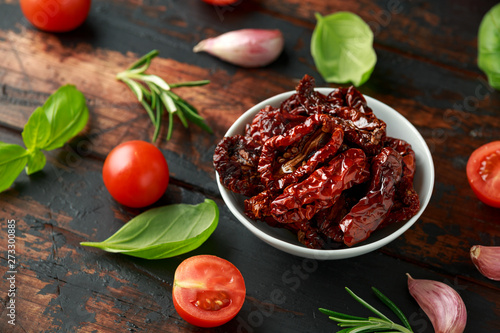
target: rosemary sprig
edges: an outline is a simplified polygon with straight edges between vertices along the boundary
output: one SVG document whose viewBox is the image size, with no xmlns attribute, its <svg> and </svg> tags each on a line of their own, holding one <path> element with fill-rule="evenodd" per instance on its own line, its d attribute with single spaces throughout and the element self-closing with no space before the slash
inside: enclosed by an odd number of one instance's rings
<svg viewBox="0 0 500 333">
<path fill-rule="evenodd" d="M 148 114 L 155 128 L 152 140 L 154 142 L 157 140 L 160 130 L 165 109 L 168 113 L 167 140 L 171 139 L 173 127 L 173 119 L 174 113 L 185 127 L 188 127 L 188 120 L 209 133 L 213 133 L 211 129 L 193 106 L 173 92 L 171 88 L 200 86 L 208 84 L 209 80 L 192 81 L 170 84 L 166 83 L 162 78 L 156 75 L 146 74 L 145 72 L 149 67 L 153 58 L 160 53 L 156 50 L 152 50 L 130 66 L 127 70 L 117 74 L 116 78 L 124 83 L 129 87 Z"/>
<path fill-rule="evenodd" d="M 379 317 L 370 317 L 366 318 L 348 315 L 321 308 L 319 310 L 330 318 L 338 323 L 337 325 L 343 328 L 336 333 L 368 333 L 372 332 L 385 333 L 414 333 L 407 319 L 398 307 L 376 288 L 372 288 L 376 296 L 390 309 L 395 313 L 405 326 L 400 325 L 395 323 L 382 313 L 371 305 L 358 296 L 348 288 L 346 286 L 346 290 L 353 298 Z"/>
</svg>

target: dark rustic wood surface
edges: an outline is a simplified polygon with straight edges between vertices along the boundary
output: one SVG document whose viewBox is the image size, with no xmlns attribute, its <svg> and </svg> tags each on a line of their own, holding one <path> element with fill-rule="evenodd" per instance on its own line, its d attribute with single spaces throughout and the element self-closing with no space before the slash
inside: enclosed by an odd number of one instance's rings
<svg viewBox="0 0 500 333">
<path fill-rule="evenodd" d="M 500 332 L 500 284 L 484 278 L 472 265 L 468 252 L 473 244 L 500 245 L 500 211 L 478 202 L 467 183 L 465 167 L 470 152 L 484 143 L 500 139 L 500 93 L 491 89 L 477 66 L 477 31 L 481 18 L 497 1 L 457 1 L 379 0 L 375 1 L 269 0 L 242 0 L 233 6 L 217 8 L 196 0 L 127 0 L 94 0 L 87 22 L 72 33 L 54 34 L 38 31 L 24 19 L 17 0 L 0 0 L 0 141 L 22 144 L 21 131 L 31 112 L 62 84 L 73 83 L 86 95 L 91 116 L 86 133 L 64 147 L 46 154 L 48 162 L 43 171 L 28 177 L 23 172 L 11 189 L 0 194 L 0 332 L 334 332 L 337 327 L 316 309 L 320 306 L 354 314 L 368 315 L 343 289 L 346 285 L 368 300 L 376 302 L 369 288 L 374 285 L 395 301 L 407 315 L 416 332 L 433 332 L 431 324 L 407 291 L 405 274 L 445 282 L 459 291 L 468 309 L 467 333 Z M 316 71 L 309 49 L 315 11 L 324 15 L 342 10 L 355 12 L 368 22 L 374 31 L 378 61 L 374 74 L 359 90 L 395 108 L 416 126 L 430 147 L 435 162 L 436 180 L 432 201 L 418 222 L 400 238 L 379 250 L 360 257 L 337 261 L 310 261 L 281 252 L 256 239 L 230 213 L 217 191 L 211 159 L 214 147 L 232 123 L 253 104 L 294 87 L 305 73 L 315 76 L 319 86 L 327 86 Z M 177 258 L 149 261 L 81 247 L 79 242 L 103 240 L 142 210 L 125 208 L 111 199 L 102 182 L 101 169 L 105 156 L 116 144 L 133 139 L 149 140 L 153 130 L 148 117 L 125 86 L 114 79 L 117 73 L 152 48 L 161 51 L 150 69 L 170 82 L 205 79 L 212 80 L 208 86 L 178 90 L 179 94 L 195 105 L 215 131 L 211 136 L 193 126 L 186 130 L 177 123 L 172 141 L 158 143 L 169 163 L 172 178 L 168 190 L 156 205 L 200 202 L 206 197 L 216 200 L 221 212 L 219 228 L 201 248 Z M 247 299 L 237 318 L 218 328 L 204 330 L 185 323 L 176 313 L 170 300 L 174 270 L 183 259 L 196 254 L 214 254 L 230 260 L 241 270 L 247 285 Z M 246 28 L 281 28 L 287 44 L 278 61 L 263 69 L 241 69 L 204 54 L 192 54 L 192 47 L 201 40 L 233 29 Z M 16 326 L 7 324 L 7 222 L 10 218 L 17 220 Z"/>
</svg>

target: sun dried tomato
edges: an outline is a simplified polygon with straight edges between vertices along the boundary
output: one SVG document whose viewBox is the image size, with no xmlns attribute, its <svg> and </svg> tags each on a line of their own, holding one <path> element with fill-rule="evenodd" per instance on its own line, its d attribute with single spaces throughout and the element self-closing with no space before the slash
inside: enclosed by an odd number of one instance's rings
<svg viewBox="0 0 500 333">
<path fill-rule="evenodd" d="M 322 163 L 333 157 L 340 147 L 343 140 L 343 132 L 340 127 L 336 126 L 330 116 L 317 114 L 310 117 L 302 124 L 294 127 L 290 130 L 282 135 L 273 137 L 265 142 L 258 164 L 258 170 L 261 175 L 261 179 L 266 188 L 273 190 L 282 189 L 289 185 L 300 181 L 310 174 Z"/>
<path fill-rule="evenodd" d="M 334 91 L 327 96 L 327 100 L 330 106 L 326 112 L 333 117 L 337 119 L 345 132 L 345 140 L 357 147 L 361 148 L 369 155 L 375 155 L 382 149 L 384 140 L 386 136 L 386 125 L 384 121 L 376 117 L 371 108 L 368 107 L 366 100 L 361 93 L 353 87 L 348 88 L 341 88 Z"/>
<path fill-rule="evenodd" d="M 395 203 L 388 217 L 383 222 L 380 227 L 381 228 L 393 223 L 408 220 L 417 213 L 420 208 L 420 202 L 418 194 L 414 188 L 413 182 L 416 169 L 415 158 L 415 154 L 410 144 L 402 140 L 388 137 L 385 142 L 385 146 L 393 148 L 400 153 L 403 159 L 403 174 L 400 181 L 396 185 Z"/>
<path fill-rule="evenodd" d="M 271 202 L 280 194 L 277 191 L 266 190 L 244 201 L 245 207 L 244 211 L 246 215 L 252 219 L 259 220 L 265 220 L 266 218 L 271 216 L 270 207 Z M 272 224 L 274 218 L 269 220 Z"/>
<path fill-rule="evenodd" d="M 256 194 L 264 190 L 257 168 L 259 158 L 261 150 L 261 146 L 259 145 L 250 138 L 239 135 L 230 137 L 226 137 L 217 145 L 214 155 L 214 166 L 219 175 L 221 183 L 227 188 L 233 192 L 249 196 Z"/>
<path fill-rule="evenodd" d="M 342 217 L 346 215 L 349 212 L 346 208 L 346 200 L 345 191 L 341 193 L 341 194 L 332 206 L 326 208 L 321 210 L 315 215 L 311 221 L 313 221 L 320 231 L 336 241 L 341 242 L 343 241 L 343 234 L 339 230 L 338 225 Z"/>
<path fill-rule="evenodd" d="M 274 108 L 270 106 L 266 106 L 264 109 L 260 110 L 254 118 L 251 125 L 246 125 L 245 136 L 250 137 L 256 142 L 262 145 L 271 137 L 282 134 L 302 121 L 293 121 L 285 118 L 279 109 Z"/>
<path fill-rule="evenodd" d="M 372 232 L 377 229 L 380 224 L 387 216 L 394 203 L 394 197 L 396 189 L 395 184 L 400 180 L 402 173 L 402 156 L 392 148 L 386 147 L 376 156 L 372 160 L 370 186 L 367 193 L 350 211 L 340 222 L 340 227 L 344 234 L 344 242 L 348 247 L 367 239 Z"/>
<path fill-rule="evenodd" d="M 297 230 L 297 237 L 299 242 L 310 248 L 316 249 L 325 248 L 327 247 L 327 240 L 321 232 L 316 228 L 310 226 L 304 230 Z"/>
<path fill-rule="evenodd" d="M 291 96 L 281 104 L 280 108 L 284 116 L 287 118 L 295 120 L 299 120 L 303 117 L 325 112 L 325 110 L 328 106 L 326 103 L 326 96 L 316 91 L 315 90 L 315 82 L 314 78 L 308 75 L 305 75 L 296 88 L 296 93 Z"/>
<path fill-rule="evenodd" d="M 343 233 L 339 225 L 341 219 L 349 212 L 351 205 L 348 204 L 349 197 L 346 194 L 347 191 L 343 191 L 333 206 L 321 210 L 313 217 L 312 221 L 317 225 L 318 229 L 326 238 L 330 248 L 337 247 L 341 244 L 343 244 Z M 336 246 L 332 246 L 332 244 L 336 244 Z M 326 243 L 322 245 L 325 247 Z"/>
<path fill-rule="evenodd" d="M 369 165 L 365 153 L 359 149 L 350 149 L 338 155 L 327 165 L 316 170 L 307 178 L 299 184 L 288 186 L 271 204 L 271 213 L 280 223 L 293 223 L 311 219 L 317 212 L 334 204 L 343 191 L 357 184 L 365 182 L 369 177 Z"/>
<path fill-rule="evenodd" d="M 297 234 L 297 239 L 306 246 L 312 248 L 323 248 L 328 241 L 326 237 L 319 232 L 317 228 L 312 227 L 308 221 L 295 223 L 281 223 L 272 216 L 270 212 L 270 204 L 278 194 L 269 190 L 266 190 L 251 198 L 245 200 L 245 212 L 248 217 L 255 220 L 260 220 L 268 224 L 269 226 L 283 228 L 287 229 Z"/>
</svg>

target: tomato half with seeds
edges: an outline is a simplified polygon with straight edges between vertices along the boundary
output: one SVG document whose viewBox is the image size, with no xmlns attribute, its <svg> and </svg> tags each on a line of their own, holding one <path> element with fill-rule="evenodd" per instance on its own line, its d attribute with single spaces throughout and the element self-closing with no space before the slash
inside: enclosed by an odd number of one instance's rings
<svg viewBox="0 0 500 333">
<path fill-rule="evenodd" d="M 481 201 L 490 206 L 500 208 L 500 141 L 494 141 L 482 146 L 473 152 L 470 157 L 467 164 L 466 170 L 469 183 L 476 195 Z"/>
<path fill-rule="evenodd" d="M 178 267 L 175 272 L 173 290 L 173 302 L 176 310 L 181 317 L 190 324 L 201 327 L 214 327 L 219 326 L 229 321 L 237 315 L 243 305 L 245 299 L 246 291 L 244 280 L 241 273 L 233 264 L 226 260 L 212 255 L 197 255 L 189 258 L 183 261 Z"/>
<path fill-rule="evenodd" d="M 121 144 L 115 147 L 108 155 L 104 163 L 102 173 L 105 186 L 114 199 L 125 206 L 136 208 L 144 207 L 152 204 L 158 200 L 165 192 L 169 182 L 169 170 L 168 165 L 161 151 L 155 146 L 148 142 L 137 140 L 133 140 Z"/>
</svg>

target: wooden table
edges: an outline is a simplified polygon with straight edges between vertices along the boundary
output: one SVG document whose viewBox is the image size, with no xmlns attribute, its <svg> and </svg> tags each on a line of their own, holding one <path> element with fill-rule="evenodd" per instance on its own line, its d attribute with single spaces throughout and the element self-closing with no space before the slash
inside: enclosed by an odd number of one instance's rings
<svg viewBox="0 0 500 333">
<path fill-rule="evenodd" d="M 25 20 L 16 0 L 1 0 L 0 5 L 0 141 L 22 144 L 21 131 L 32 111 L 62 84 L 73 83 L 86 95 L 91 116 L 86 134 L 59 149 L 46 153 L 48 163 L 42 171 L 29 177 L 23 172 L 11 189 L 0 194 L 1 305 L 0 332 L 334 332 L 338 327 L 317 309 L 321 307 L 364 316 L 369 314 L 343 290 L 346 285 L 368 301 L 378 304 L 369 287 L 376 286 L 402 308 L 416 332 L 433 332 L 430 322 L 408 292 L 405 274 L 445 282 L 459 292 L 468 308 L 467 332 L 500 332 L 500 284 L 483 277 L 472 264 L 468 252 L 473 244 L 500 245 L 500 210 L 483 205 L 474 195 L 467 182 L 465 166 L 471 151 L 485 143 L 500 139 L 500 94 L 489 87 L 484 74 L 477 67 L 477 30 L 482 17 L 497 1 L 397 1 L 243 0 L 231 7 L 214 7 L 198 0 L 130 1 L 94 0 L 86 23 L 71 33 L 55 34 L 38 31 Z M 315 77 L 319 86 L 327 86 L 316 70 L 309 49 L 315 11 L 324 15 L 343 10 L 357 13 L 373 28 L 378 62 L 370 80 L 359 91 L 394 107 L 418 128 L 432 151 L 437 179 L 430 204 L 417 223 L 400 238 L 379 250 L 357 258 L 335 261 L 313 261 L 283 253 L 258 240 L 231 215 L 217 190 L 212 162 L 213 149 L 232 123 L 249 107 L 273 95 L 293 89 L 304 73 Z M 177 89 L 178 94 L 195 105 L 215 132 L 212 136 L 193 126 L 186 130 L 177 122 L 172 141 L 157 141 L 169 164 L 172 182 L 156 206 L 177 203 L 199 203 L 205 198 L 215 199 L 220 209 L 219 227 L 204 245 L 190 253 L 169 259 L 150 261 L 79 246 L 80 241 L 102 241 L 143 210 L 126 208 L 113 201 L 102 183 L 101 169 L 107 153 L 121 142 L 138 139 L 149 141 L 153 131 L 151 121 L 125 85 L 115 80 L 115 75 L 152 48 L 161 51 L 149 70 L 172 82 L 207 79 L 212 83 L 202 87 Z M 228 259 L 240 269 L 247 283 L 247 299 L 238 317 L 222 327 L 204 330 L 187 324 L 175 313 L 170 296 L 175 268 L 183 259 L 198 254 L 212 254 Z M 276 62 L 262 69 L 242 69 L 205 54 L 194 54 L 191 48 L 202 39 L 238 28 L 280 28 L 286 39 L 285 51 Z M 8 301 L 7 220 L 16 220 L 15 326 L 8 324 Z"/>
</svg>

